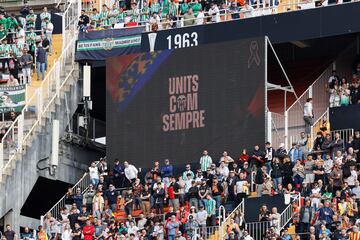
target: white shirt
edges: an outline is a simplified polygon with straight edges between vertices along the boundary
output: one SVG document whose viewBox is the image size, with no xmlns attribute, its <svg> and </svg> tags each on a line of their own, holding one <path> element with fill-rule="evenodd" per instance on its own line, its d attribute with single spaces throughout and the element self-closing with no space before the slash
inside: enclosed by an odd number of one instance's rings
<svg viewBox="0 0 360 240">
<path fill-rule="evenodd" d="M 72 239 L 71 234 L 71 230 L 65 230 L 62 234 L 61 236 L 62 240 L 71 240 Z"/>
<path fill-rule="evenodd" d="M 45 33 L 47 35 L 51 35 L 53 31 L 54 26 L 53 25 L 51 22 L 46 23 L 48 24 L 44 23 L 43 28 L 46 28 Z"/>
<path fill-rule="evenodd" d="M 356 198 L 359 199 L 360 199 L 360 185 L 359 187 L 355 187 L 352 189 L 352 193 L 355 194 L 356 194 Z"/>
<path fill-rule="evenodd" d="M 186 194 L 192 185 L 192 181 L 193 181 L 191 178 L 190 180 L 186 180 L 185 183 L 185 192 Z"/>
<path fill-rule="evenodd" d="M 325 161 L 324 166 L 325 173 L 330 174 L 332 170 L 333 166 L 333 160 L 331 159 L 329 159 Z"/>
<path fill-rule="evenodd" d="M 130 180 L 130 179 L 134 179 L 137 178 L 138 170 L 133 165 L 129 164 L 130 165 L 126 168 L 125 169 L 124 171 L 126 178 Z"/>
<path fill-rule="evenodd" d="M 205 16 L 203 12 L 198 12 L 197 18 L 196 21 L 196 25 L 200 25 L 204 24 L 204 18 Z"/>
<path fill-rule="evenodd" d="M 138 229 L 138 227 L 134 225 L 133 227 L 129 227 L 128 229 L 128 233 L 130 236 L 131 233 L 135 234 L 136 237 L 138 234 L 139 227 Z"/>
<path fill-rule="evenodd" d="M 252 6 L 248 5 L 247 6 L 246 5 L 244 9 L 243 7 L 240 11 L 241 12 L 243 12 L 245 18 L 248 18 L 253 16 L 253 12 L 254 8 Z"/>
<path fill-rule="evenodd" d="M 228 167 L 224 166 L 223 168 L 220 168 L 220 172 L 222 176 L 227 177 L 228 177 L 229 173 L 229 171 Z"/>
<path fill-rule="evenodd" d="M 203 211 L 198 211 L 200 212 L 196 213 L 196 220 L 199 224 L 199 225 L 203 226 L 206 225 L 207 215 L 207 214 L 206 210 L 201 210 Z"/>
<path fill-rule="evenodd" d="M 17 31 L 16 36 L 18 39 L 18 43 L 26 44 L 25 43 L 25 33 L 24 29 L 21 29 Z"/>
<path fill-rule="evenodd" d="M 211 21 L 214 22 L 220 22 L 219 8 L 215 5 L 214 7 L 210 8 L 208 12 L 209 16 L 211 16 Z"/>
<path fill-rule="evenodd" d="M 95 165 L 95 167 L 89 167 L 89 171 L 90 179 L 99 179 L 99 176 L 98 169 Z"/>
<path fill-rule="evenodd" d="M 313 111 L 313 107 L 311 102 L 306 102 L 304 106 L 304 116 L 313 117 L 313 113 L 312 113 Z"/>
<path fill-rule="evenodd" d="M 355 182 L 357 178 L 357 173 L 354 169 L 353 171 L 352 169 L 351 174 L 347 179 L 346 177 L 345 182 L 347 182 L 349 186 L 354 186 L 355 184 Z"/>
<path fill-rule="evenodd" d="M 237 181 L 235 187 L 236 185 L 236 192 L 233 192 L 236 194 L 245 192 L 243 190 L 243 188 L 244 184 L 248 182 L 244 180 L 239 180 L 241 181 Z"/>
</svg>

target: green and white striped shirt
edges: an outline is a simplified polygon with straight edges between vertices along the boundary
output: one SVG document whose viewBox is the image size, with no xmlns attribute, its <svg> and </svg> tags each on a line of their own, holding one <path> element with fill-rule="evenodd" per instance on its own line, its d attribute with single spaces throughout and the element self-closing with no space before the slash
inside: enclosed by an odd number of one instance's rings
<svg viewBox="0 0 360 240">
<path fill-rule="evenodd" d="M 203 171 L 207 171 L 207 168 L 211 168 L 210 167 L 212 163 L 212 158 L 210 156 L 206 155 L 205 155 L 200 158 L 201 170 Z"/>
</svg>

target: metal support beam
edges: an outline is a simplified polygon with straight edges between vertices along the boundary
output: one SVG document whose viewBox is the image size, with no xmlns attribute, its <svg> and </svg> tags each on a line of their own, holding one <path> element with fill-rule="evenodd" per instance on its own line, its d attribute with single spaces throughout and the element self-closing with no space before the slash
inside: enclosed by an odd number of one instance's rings
<svg viewBox="0 0 360 240">
<path fill-rule="evenodd" d="M 288 92 L 290 92 L 294 93 L 294 89 L 290 86 L 287 86 L 283 87 L 283 86 L 270 83 L 267 83 L 267 90 L 270 91 L 276 90 L 280 90 Z"/>
<path fill-rule="evenodd" d="M 287 81 L 289 85 L 293 89 L 294 89 L 288 77 L 278 56 L 276 53 L 276 52 L 269 39 L 266 35 L 265 38 L 268 44 L 272 50 L 277 61 Z M 295 94 L 296 100 L 298 100 L 298 97 L 295 91 L 293 91 L 294 96 Z M 303 105 L 302 107 L 299 101 L 300 108 L 303 109 Z"/>
</svg>

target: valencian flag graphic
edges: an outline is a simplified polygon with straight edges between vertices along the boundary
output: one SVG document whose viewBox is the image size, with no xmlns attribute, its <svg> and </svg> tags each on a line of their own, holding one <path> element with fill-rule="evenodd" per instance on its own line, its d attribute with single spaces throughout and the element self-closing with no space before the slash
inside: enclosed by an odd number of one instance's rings
<svg viewBox="0 0 360 240">
<path fill-rule="evenodd" d="M 111 159 L 118 158 L 123 161 L 127 160 L 140 167 L 150 167 L 155 160 L 162 161 L 166 158 L 170 159 L 174 165 L 178 165 L 190 162 L 198 162 L 203 149 L 207 149 L 215 161 L 221 155 L 222 151 L 227 151 L 233 156 L 238 156 L 243 148 L 251 149 L 256 144 L 262 144 L 265 139 L 265 87 L 264 38 L 251 39 L 207 45 L 192 48 L 158 51 L 150 53 L 140 53 L 107 59 L 106 74 L 107 97 L 106 101 L 107 137 L 107 156 Z"/>
</svg>

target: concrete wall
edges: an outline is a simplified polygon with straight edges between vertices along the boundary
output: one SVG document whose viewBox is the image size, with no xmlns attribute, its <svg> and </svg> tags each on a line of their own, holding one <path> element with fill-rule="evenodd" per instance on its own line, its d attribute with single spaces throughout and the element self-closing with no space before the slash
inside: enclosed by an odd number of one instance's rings
<svg viewBox="0 0 360 240">
<path fill-rule="evenodd" d="M 30 146 L 26 148 L 26 152 L 22 155 L 22 159 L 18 160 L 11 176 L 8 176 L 4 184 L 0 185 L 0 218 L 4 216 L 4 223 L 13 225 L 13 229 L 18 231 L 20 226 L 25 226 L 29 225 L 34 226 L 38 225 L 37 220 L 28 218 L 20 217 L 20 210 L 30 193 L 38 177 L 41 176 L 59 180 L 70 183 L 75 183 L 83 173 L 87 166 L 83 156 L 81 161 L 76 161 L 79 150 L 67 145 L 61 145 L 61 149 L 59 155 L 59 163 L 55 177 L 49 176 L 48 171 L 39 171 L 37 168 L 37 162 L 51 155 L 52 120 L 57 118 L 60 122 L 60 136 L 63 132 L 68 124 L 68 113 L 70 118 L 75 111 L 82 95 L 82 82 L 78 80 L 78 71 L 75 71 L 66 88 L 67 92 L 60 97 L 54 112 L 52 112 L 48 118 L 43 118 L 44 124 L 39 129 Z M 67 113 L 65 99 L 66 97 L 69 108 Z M 47 161 L 43 161 L 41 167 L 45 166 Z"/>
</svg>

